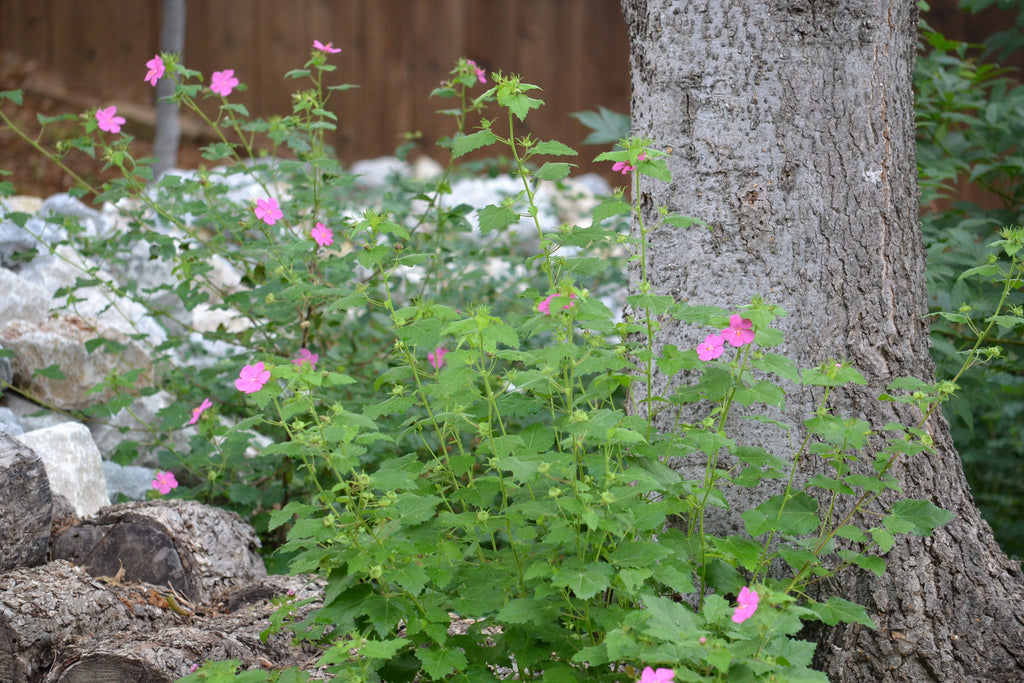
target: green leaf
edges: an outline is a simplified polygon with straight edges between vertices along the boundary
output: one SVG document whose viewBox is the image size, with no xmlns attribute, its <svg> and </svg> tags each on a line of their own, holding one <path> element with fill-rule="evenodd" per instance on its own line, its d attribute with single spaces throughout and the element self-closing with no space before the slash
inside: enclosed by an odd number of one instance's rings
<svg viewBox="0 0 1024 683">
<path fill-rule="evenodd" d="M 620 113 L 599 105 L 596 111 L 587 111 L 575 112 L 568 115 L 575 118 L 592 131 L 583 141 L 583 144 L 592 145 L 603 145 L 616 143 L 629 135 L 631 127 L 631 119 L 629 115 Z"/>
<path fill-rule="evenodd" d="M 359 654 L 363 657 L 374 659 L 390 659 L 400 650 L 410 642 L 407 638 L 398 638 L 382 641 L 370 640 L 365 642 L 359 649 Z M 343 649 L 348 653 L 349 646 L 343 643 Z"/>
<path fill-rule="evenodd" d="M 509 208 L 505 206 L 489 205 L 478 212 L 478 216 L 479 226 L 482 234 L 486 234 L 494 230 L 501 230 L 505 228 L 509 225 L 519 220 L 520 216 Z"/>
<path fill-rule="evenodd" d="M 839 597 L 833 596 L 823 603 L 812 603 L 807 606 L 821 621 L 830 626 L 834 626 L 841 622 L 848 623 L 858 623 L 873 629 L 876 628 L 876 624 L 868 616 L 864 607 Z"/>
<path fill-rule="evenodd" d="M 884 559 L 880 557 L 871 555 L 863 555 L 854 551 L 846 550 L 840 550 L 837 554 L 844 560 L 872 572 L 880 577 L 884 575 L 886 567 Z"/>
<path fill-rule="evenodd" d="M 732 535 L 724 538 L 713 538 L 713 544 L 717 552 L 723 554 L 727 560 L 731 560 L 731 564 L 737 564 L 749 570 L 753 570 L 757 565 L 761 557 L 762 545 L 753 540 L 745 537 Z"/>
<path fill-rule="evenodd" d="M 52 364 L 44 368 L 35 370 L 32 374 L 33 377 L 40 376 L 50 379 L 57 380 L 67 379 L 66 377 L 57 364 Z"/>
<path fill-rule="evenodd" d="M 547 141 L 541 141 L 531 148 L 531 154 L 537 154 L 563 156 L 577 156 L 577 151 L 557 140 L 549 140 Z"/>
<path fill-rule="evenodd" d="M 595 562 L 579 566 L 574 566 L 567 564 L 557 570 L 551 580 L 553 586 L 570 589 L 576 597 L 583 600 L 588 600 L 607 588 L 610 584 L 614 574 L 614 569 L 610 564 Z"/>
<path fill-rule="evenodd" d="M 14 102 L 20 107 L 23 103 L 23 94 L 21 90 L 13 90 L 9 91 L 0 91 L 0 101 L 5 100 L 9 100 Z"/>
<path fill-rule="evenodd" d="M 452 149 L 452 157 L 457 158 L 470 152 L 492 144 L 497 141 L 497 136 L 488 128 L 473 133 L 456 139 Z"/>
<path fill-rule="evenodd" d="M 435 647 L 422 647 L 416 649 L 415 654 L 421 661 L 424 671 L 435 680 L 446 679 L 453 671 L 460 672 L 464 670 L 467 664 L 466 656 L 461 649 L 440 645 Z"/>
<path fill-rule="evenodd" d="M 663 641 L 684 640 L 698 630 L 697 618 L 689 606 L 661 596 L 646 596 L 641 599 L 648 616 L 647 622 L 642 632 Z"/>
<path fill-rule="evenodd" d="M 794 535 L 808 534 L 814 532 L 821 523 L 817 514 L 818 502 L 807 494 L 800 492 L 792 495 L 788 498 L 784 495 L 774 496 L 755 508 L 742 513 L 748 532 L 752 538 L 771 531 Z"/>
<path fill-rule="evenodd" d="M 800 374 L 794 362 L 787 357 L 771 353 L 767 353 L 762 358 L 753 360 L 751 366 L 766 372 L 772 373 L 784 379 L 797 383 L 800 381 Z"/>
<path fill-rule="evenodd" d="M 542 165 L 536 172 L 536 177 L 542 180 L 555 181 L 562 179 L 569 175 L 572 165 L 567 163 L 561 162 L 555 163 L 549 162 Z"/>
<path fill-rule="evenodd" d="M 630 214 L 632 210 L 631 206 L 618 197 L 609 197 L 596 207 L 593 212 L 592 225 L 596 226 L 600 222 L 606 218 L 616 215 L 621 215 Z"/>
<path fill-rule="evenodd" d="M 411 563 L 404 563 L 395 569 L 389 571 L 387 576 L 395 583 L 414 596 L 418 596 L 422 591 L 428 580 L 427 574 L 423 568 L 418 565 Z"/>
<path fill-rule="evenodd" d="M 774 406 L 782 407 L 785 402 L 785 394 L 780 388 L 776 386 L 768 380 L 761 380 L 750 386 L 741 387 L 734 393 L 734 401 L 742 405 L 750 405 L 754 403 L 761 403 Z"/>
<path fill-rule="evenodd" d="M 951 512 L 941 509 L 928 500 L 905 499 L 896 502 L 891 509 L 890 514 L 884 521 L 885 526 L 891 530 L 898 523 L 902 523 L 908 526 L 908 530 L 919 536 L 929 536 L 932 530 L 949 522 L 955 516 Z"/>
</svg>

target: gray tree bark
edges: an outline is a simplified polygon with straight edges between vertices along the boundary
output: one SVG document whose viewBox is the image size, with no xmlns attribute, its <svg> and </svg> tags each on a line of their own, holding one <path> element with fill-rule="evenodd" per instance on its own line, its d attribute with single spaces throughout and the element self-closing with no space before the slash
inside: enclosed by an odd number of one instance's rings
<svg viewBox="0 0 1024 683">
<path fill-rule="evenodd" d="M 869 386 L 837 394 L 832 404 L 840 414 L 864 418 L 877 427 L 893 419 L 913 423 L 915 413 L 875 400 L 893 378 L 907 375 L 932 380 L 923 272 L 925 259 L 918 223 L 912 78 L 916 40 L 917 2 L 853 0 L 622 0 L 630 35 L 634 134 L 649 137 L 668 155 L 673 184 L 643 179 L 639 197 L 647 225 L 653 224 L 658 206 L 706 220 L 713 230 L 662 228 L 649 235 L 649 273 L 654 290 L 684 302 L 736 308 L 758 293 L 790 313 L 780 324 L 787 341 L 782 351 L 801 367 L 813 367 L 833 358 L 848 361 L 865 375 Z M 944 420 L 938 417 L 926 424 L 937 450 L 900 463 L 894 471 L 907 498 L 926 498 L 957 516 L 927 538 L 905 537 L 886 556 L 888 570 L 882 579 L 856 569 L 838 576 L 827 590 L 864 605 L 879 627 L 843 626 L 817 632 L 817 665 L 835 681 L 1024 681 L 1024 583 L 1019 564 L 1006 559 L 973 502 Z M 740 439 L 785 456 L 795 438 L 757 423 L 751 428 L 738 423 Z M 800 426 L 821 394 L 789 386 L 785 408 L 775 417 Z M 666 321 L 655 341 L 692 349 L 707 332 Z M 670 396 L 669 379 L 659 376 L 658 394 Z"/>
</svg>

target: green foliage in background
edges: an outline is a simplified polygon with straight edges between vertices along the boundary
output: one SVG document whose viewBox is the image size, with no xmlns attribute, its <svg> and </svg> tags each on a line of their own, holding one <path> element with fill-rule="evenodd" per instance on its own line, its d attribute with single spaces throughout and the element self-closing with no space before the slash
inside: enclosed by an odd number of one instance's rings
<svg viewBox="0 0 1024 683">
<path fill-rule="evenodd" d="M 960 312 L 933 318 L 933 354 L 940 376 L 948 376 L 962 361 L 964 351 L 975 344 L 979 332 L 964 316 L 994 310 L 1002 290 L 981 280 L 964 280 L 958 274 L 986 257 L 986 246 L 1003 226 L 1024 224 L 1024 149 L 1024 89 L 1019 86 L 1020 73 L 983 60 L 983 54 L 1010 54 L 1024 45 L 1024 32 L 1012 28 L 994 35 L 990 48 L 946 39 L 922 22 L 921 45 L 915 79 L 918 138 L 918 161 L 922 195 L 922 230 L 928 254 L 927 281 L 932 310 Z M 958 380 L 962 388 L 944 407 L 974 497 L 1006 552 L 1024 557 L 1024 340 L 1018 330 L 1000 328 L 991 342 L 999 347 L 979 370 Z M 996 4 L 989 1 L 961 2 L 961 6 L 977 10 Z M 1005 303 L 1010 306 L 1024 305 L 1024 297 L 1016 290 Z M 981 202 L 956 198 L 969 189 Z M 997 3 L 1005 9 L 1022 7 L 1020 1 Z"/>
</svg>

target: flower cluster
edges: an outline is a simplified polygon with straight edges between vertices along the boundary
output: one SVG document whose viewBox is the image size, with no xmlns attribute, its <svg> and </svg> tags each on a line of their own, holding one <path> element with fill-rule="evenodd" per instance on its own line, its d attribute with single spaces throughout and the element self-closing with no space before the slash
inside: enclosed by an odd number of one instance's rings
<svg viewBox="0 0 1024 683">
<path fill-rule="evenodd" d="M 702 343 L 697 346 L 698 357 L 703 361 L 708 361 L 720 357 L 724 351 L 724 345 L 727 341 L 732 347 L 739 347 L 750 343 L 754 340 L 755 334 L 751 319 L 742 318 L 737 314 L 733 314 L 730 318 L 729 326 L 721 330 L 720 334 L 713 333 L 708 335 Z"/>
<path fill-rule="evenodd" d="M 672 683 L 675 673 L 673 669 L 663 668 L 653 669 L 650 667 L 645 667 L 642 672 L 639 683 Z"/>
<path fill-rule="evenodd" d="M 636 169 L 636 166 L 624 161 L 614 162 L 612 170 L 616 172 L 620 172 L 624 175 L 627 175 Z M 637 161 L 643 161 L 647 159 L 645 153 L 641 153 L 638 157 Z"/>
</svg>

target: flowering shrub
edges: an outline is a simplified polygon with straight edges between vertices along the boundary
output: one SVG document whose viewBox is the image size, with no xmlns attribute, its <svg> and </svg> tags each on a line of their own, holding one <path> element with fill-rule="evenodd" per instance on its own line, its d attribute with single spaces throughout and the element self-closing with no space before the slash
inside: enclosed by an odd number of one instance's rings
<svg viewBox="0 0 1024 683">
<path fill-rule="evenodd" d="M 590 222 L 544 231 L 538 219 L 538 187 L 566 179 L 576 152 L 560 142 L 517 136 L 517 127 L 540 102 L 535 87 L 462 59 L 434 96 L 454 98 L 454 135 L 442 143 L 454 161 L 475 150 L 498 147 L 522 190 L 478 212 L 473 236 L 467 207 L 447 198 L 456 164 L 431 181 L 401 178 L 370 207 L 351 207 L 352 176 L 328 155 L 321 135 L 335 126 L 326 99 L 344 87 L 322 85 L 335 47 L 316 42 L 305 66 L 288 74 L 313 84 L 296 95 L 293 114 L 276 121 L 249 121 L 245 109 L 225 101 L 212 121 L 222 140 L 205 149 L 209 161 L 231 160 L 222 177 L 250 179 L 260 198 L 233 203 L 206 168 L 191 179 L 170 174 L 154 182 L 119 142 L 91 141 L 126 177 L 101 193 L 131 216 L 130 230 L 91 247 L 112 262 L 143 239 L 155 258 L 171 260 L 179 282 L 161 292 L 177 298 L 161 312 L 170 338 L 165 385 L 189 401 L 166 408 L 153 434 L 188 423 L 199 428 L 186 452 L 168 445 L 165 459 L 186 481 L 176 492 L 243 511 L 277 550 L 271 560 L 295 573 L 318 573 L 327 579 L 324 606 L 296 625 L 283 612 L 276 625 L 327 648 L 321 663 L 347 680 L 491 680 L 513 672 L 522 680 L 826 680 L 809 668 L 815 646 L 795 638 L 804 621 L 873 623 L 861 607 L 834 595 L 820 602 L 807 598 L 806 586 L 852 567 L 880 573 L 897 533 L 925 534 L 951 517 L 927 501 L 903 500 L 883 505 L 879 495 L 899 488 L 889 471 L 896 460 L 931 448 L 923 422 L 954 387 L 901 380 L 885 398 L 919 406 L 921 424 L 877 426 L 829 411 L 829 394 L 844 383 L 865 381 L 854 368 L 838 360 L 803 369 L 771 350 L 783 340 L 772 324 L 784 311 L 758 298 L 737 310 L 689 305 L 655 293 L 647 280 L 646 237 L 652 229 L 684 229 L 701 221 L 660 210 L 655 225 L 646 225 L 636 203 L 640 175 L 670 181 L 664 155 L 651 140 L 631 138 L 599 157 L 630 177 L 633 202 L 621 191 L 595 205 Z M 819 408 L 801 425 L 810 435 L 790 453 L 768 453 L 756 443 L 736 443 L 729 435 L 732 406 L 781 405 L 787 388 L 799 383 L 823 388 Z M 724 504 L 726 487 L 755 487 L 763 480 L 783 480 L 786 490 L 742 513 L 746 534 L 718 538 L 704 532 L 705 517 Z M 490 236 L 508 256 L 529 245 L 531 272 L 513 284 L 473 275 L 464 243 Z M 204 116 L 194 97 L 227 96 L 240 85 L 231 71 L 215 72 L 206 91 L 199 75 L 163 54 L 164 78 L 175 78 L 175 99 Z M 621 321 L 598 296 L 601 278 L 617 282 L 612 264 L 628 245 L 643 277 Z M 246 324 L 204 332 L 206 341 L 223 342 L 228 352 L 195 344 L 184 314 L 210 302 Z M 666 317 L 713 331 L 692 348 L 654 347 L 653 334 Z M 660 434 L 650 425 L 653 412 L 695 404 L 707 418 Z M 230 261 L 242 275 L 239 289 L 220 284 L 210 276 L 213 257 Z M 251 131 L 264 133 L 294 158 L 262 159 L 251 146 Z M 1024 237 L 1007 233 L 1010 271 L 984 272 L 1009 284 L 1021 274 L 1014 255 Z M 232 663 L 207 663 L 187 680 L 223 680 L 234 675 Z M 667 464 L 674 457 L 705 463 L 701 480 L 686 480 Z M 821 458 L 828 471 L 804 482 L 794 475 L 806 458 Z M 672 395 L 656 397 L 651 379 L 655 368 L 676 379 Z M 525 220 L 536 230 L 530 239 L 513 239 L 513 225 Z M 178 484 L 168 471 L 152 483 L 164 495 Z M 635 238 L 622 234 L 622 216 L 636 220 Z M 122 293 L 152 302 L 154 291 L 128 290 Z M 874 525 L 864 530 L 852 523 L 864 511 Z M 469 126 L 489 106 L 499 114 Z M 207 363 L 181 369 L 181 358 Z"/>
</svg>

